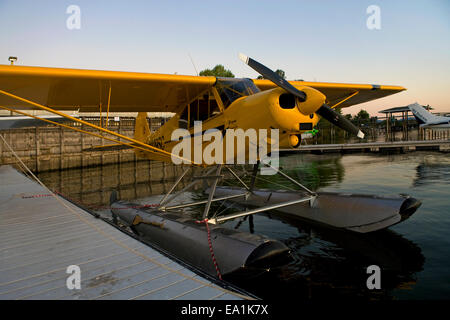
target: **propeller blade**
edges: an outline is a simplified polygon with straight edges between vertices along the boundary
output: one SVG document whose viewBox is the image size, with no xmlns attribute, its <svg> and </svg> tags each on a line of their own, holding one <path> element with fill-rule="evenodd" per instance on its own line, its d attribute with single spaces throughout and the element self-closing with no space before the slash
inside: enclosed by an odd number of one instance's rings
<svg viewBox="0 0 450 320">
<path fill-rule="evenodd" d="M 288 82 L 273 71 L 260 63 L 249 57 L 241 53 L 239 55 L 240 60 L 241 60 L 260 74 L 265 78 L 271 81 L 278 86 L 284 89 L 288 92 L 296 96 L 303 103 L 306 99 L 306 95 L 304 92 L 297 89 Z"/>
<path fill-rule="evenodd" d="M 239 52 L 239 58 L 241 60 L 260 74 L 265 78 L 271 81 L 278 86 L 282 88 L 288 92 L 294 95 L 302 102 L 306 101 L 306 96 L 305 92 L 297 89 L 288 82 L 273 71 L 255 60 Z M 316 113 L 330 122 L 334 125 L 348 132 L 357 135 L 360 139 L 364 138 L 364 133 L 346 118 L 338 113 L 336 111 L 325 104 L 323 104 L 316 112 Z"/>
<path fill-rule="evenodd" d="M 364 138 L 364 133 L 350 121 L 346 118 L 324 103 L 316 112 L 316 113 L 330 122 L 334 125 L 350 133 L 354 134 L 361 139 Z"/>
</svg>

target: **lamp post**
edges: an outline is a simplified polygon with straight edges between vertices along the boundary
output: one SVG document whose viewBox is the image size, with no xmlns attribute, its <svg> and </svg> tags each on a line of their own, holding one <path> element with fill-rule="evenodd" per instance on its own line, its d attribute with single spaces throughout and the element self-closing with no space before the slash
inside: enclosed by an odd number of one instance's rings
<svg viewBox="0 0 450 320">
<path fill-rule="evenodd" d="M 17 57 L 11 56 L 7 59 L 10 61 L 11 65 L 15 65 L 13 64 L 19 59 Z"/>
</svg>

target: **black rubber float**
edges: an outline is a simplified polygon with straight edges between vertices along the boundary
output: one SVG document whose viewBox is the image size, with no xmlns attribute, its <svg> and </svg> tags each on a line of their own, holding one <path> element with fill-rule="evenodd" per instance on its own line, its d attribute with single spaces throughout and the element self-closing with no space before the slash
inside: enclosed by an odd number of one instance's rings
<svg viewBox="0 0 450 320">
<path fill-rule="evenodd" d="M 195 220 L 182 213 L 163 213 L 154 209 L 138 209 L 135 204 L 117 201 L 111 204 L 111 210 L 114 220 L 118 218 L 144 240 L 166 251 L 187 263 L 194 266 L 215 277 L 218 273 L 213 262 L 208 240 L 208 233 L 205 223 L 199 223 Z M 250 268 L 266 270 L 278 265 L 281 261 L 285 262 L 289 255 L 289 248 L 281 242 L 264 236 L 225 228 L 219 225 L 208 225 L 214 256 L 221 274 L 225 275 L 233 273 L 246 272 Z M 111 200 L 115 201 L 114 196 Z"/>
</svg>

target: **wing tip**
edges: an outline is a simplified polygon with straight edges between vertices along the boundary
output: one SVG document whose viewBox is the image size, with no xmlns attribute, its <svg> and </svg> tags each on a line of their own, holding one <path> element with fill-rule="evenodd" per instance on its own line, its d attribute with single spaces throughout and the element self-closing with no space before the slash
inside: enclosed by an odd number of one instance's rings
<svg viewBox="0 0 450 320">
<path fill-rule="evenodd" d="M 361 130 L 359 130 L 357 136 L 358 138 L 363 139 L 365 135 L 364 134 Z"/>
</svg>

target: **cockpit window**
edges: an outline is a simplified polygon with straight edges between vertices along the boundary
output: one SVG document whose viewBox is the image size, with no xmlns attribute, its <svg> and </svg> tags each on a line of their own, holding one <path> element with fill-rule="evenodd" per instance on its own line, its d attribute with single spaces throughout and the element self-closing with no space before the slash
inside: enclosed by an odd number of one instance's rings
<svg viewBox="0 0 450 320">
<path fill-rule="evenodd" d="M 216 87 L 219 93 L 225 108 L 226 108 L 233 102 L 237 99 L 244 96 L 248 96 L 256 93 L 260 91 L 256 86 L 251 79 L 243 78 L 236 79 L 234 78 L 218 78 L 217 81 Z"/>
</svg>

